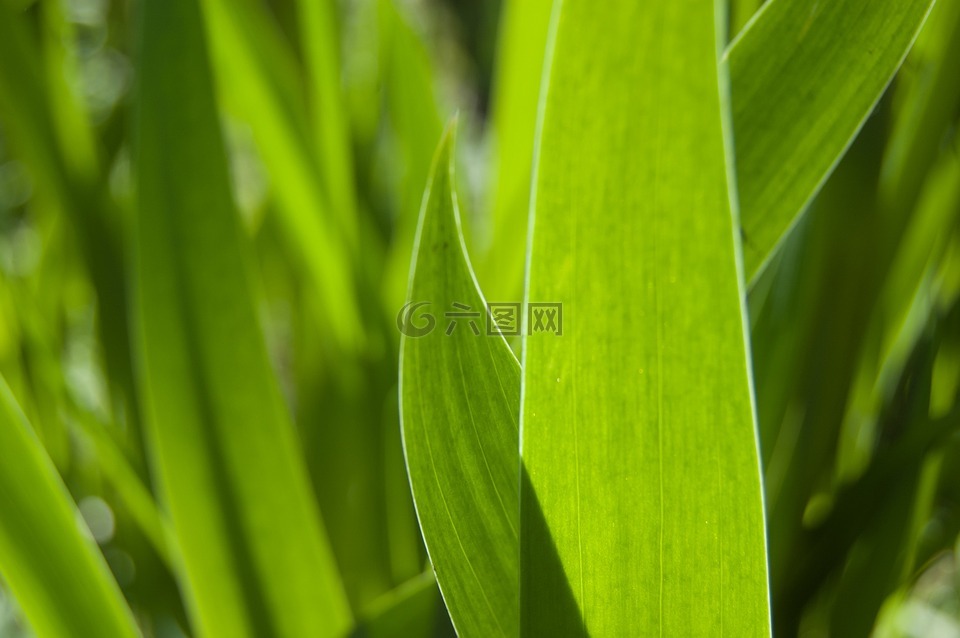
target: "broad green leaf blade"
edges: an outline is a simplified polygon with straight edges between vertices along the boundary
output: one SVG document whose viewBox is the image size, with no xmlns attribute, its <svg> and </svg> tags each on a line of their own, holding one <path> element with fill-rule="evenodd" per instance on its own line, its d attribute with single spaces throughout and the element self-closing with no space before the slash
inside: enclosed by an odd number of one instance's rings
<svg viewBox="0 0 960 638">
<path fill-rule="evenodd" d="M 752 281 L 805 205 L 813 198 L 853 140 L 904 59 L 934 0 L 833 0 L 825 3 L 812 0 L 771 0 L 726 51 L 731 81 L 733 127 L 735 132 L 737 178 L 744 240 L 744 262 L 747 279 Z"/>
<path fill-rule="evenodd" d="M 140 52 L 136 162 L 138 199 L 136 276 L 140 366 L 155 465 L 182 553 L 188 604 L 198 634 L 210 636 L 340 636 L 350 626 L 350 616 L 291 425 L 270 366 L 256 312 L 245 238 L 231 198 L 225 158 L 213 96 L 200 15 L 196 0 L 149 0 L 141 7 Z"/>
<path fill-rule="evenodd" d="M 453 623 L 461 637 L 515 636 L 518 632 L 518 501 L 519 471 L 517 418 L 519 407 L 520 372 L 516 359 L 500 335 L 487 336 L 486 306 L 466 258 L 453 186 L 452 130 L 446 131 L 435 158 L 420 217 L 406 311 L 405 335 L 401 340 L 400 373 L 401 421 L 409 476 L 424 540 Z M 476 318 L 447 319 L 445 313 L 477 312 Z M 405 336 L 411 328 L 433 328 L 424 336 Z M 417 303 L 429 303 L 428 307 L 415 308 Z M 474 334 L 471 321 L 480 332 Z M 449 336 L 451 321 L 456 321 Z"/>
<path fill-rule="evenodd" d="M 562 303 L 561 334 L 536 330 L 550 323 L 530 304 L 524 351 L 521 423 L 524 478 L 521 490 L 521 627 L 528 635 L 770 635 L 763 511 L 743 313 L 744 292 L 728 188 L 723 126 L 726 85 L 718 79 L 718 45 L 714 3 L 704 0 L 658 3 L 616 2 L 600 13 L 586 0 L 565 0 L 559 10 L 539 131 L 527 289 L 529 303 Z"/>
<path fill-rule="evenodd" d="M 731 37 L 735 36 L 744 27 L 760 8 L 764 0 L 729 0 L 730 9 L 729 14 L 729 30 Z"/>
<path fill-rule="evenodd" d="M 880 0 L 865 3 L 860 0 L 772 0 L 762 7 L 726 51 L 730 76 L 746 280 L 752 283 L 785 233 L 825 181 L 861 127 L 901 63 L 934 0 Z M 524 236 L 527 221 L 516 215 L 505 215 L 498 219 L 489 278 L 509 290 L 519 288 L 521 243 L 515 239 Z M 749 0 L 737 1 L 733 27 L 741 25 L 742 7 L 760 4 Z M 539 73 L 525 77 L 529 84 L 539 83 Z M 519 157 L 511 162 L 522 169 L 525 160 Z"/>
<path fill-rule="evenodd" d="M 67 490 L 26 420 L 4 380 L 0 377 L 0 448 L 3 457 L 0 463 L 0 572 L 35 632 L 45 638 L 68 637 L 82 635 L 109 638 L 139 636 L 133 617 L 94 542 L 85 528 Z"/>
</svg>

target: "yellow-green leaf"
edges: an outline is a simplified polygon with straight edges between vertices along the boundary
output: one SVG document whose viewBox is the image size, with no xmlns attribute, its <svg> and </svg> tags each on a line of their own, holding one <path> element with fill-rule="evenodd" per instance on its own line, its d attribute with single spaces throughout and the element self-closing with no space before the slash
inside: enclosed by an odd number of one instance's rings
<svg viewBox="0 0 960 638">
<path fill-rule="evenodd" d="M 540 332 L 534 306 L 524 346 L 521 424 L 523 473 L 521 492 L 521 626 L 525 635 L 575 636 L 586 635 L 769 636 L 769 621 L 763 511 L 744 320 L 744 285 L 739 268 L 724 136 L 726 81 L 719 73 L 719 50 L 714 1 L 692 0 L 662 3 L 612 2 L 602 12 L 585 0 L 564 0 L 555 13 L 555 38 L 547 60 L 551 66 L 539 124 L 527 290 L 529 303 L 562 303 L 555 331 Z"/>
<path fill-rule="evenodd" d="M 747 279 L 752 281 L 800 212 L 820 188 L 855 137 L 905 57 L 934 0 L 833 0 L 826 2 L 811 0 L 771 0 L 732 44 L 726 54 L 729 65 L 736 152 L 736 166 L 744 241 L 744 260 Z"/>
<path fill-rule="evenodd" d="M 553 0 L 506 0 L 500 25 L 496 79 L 492 104 L 493 145 L 495 150 L 491 167 L 490 248 L 477 270 L 485 292 L 492 299 L 520 299 L 522 295 L 525 236 L 530 190 L 531 164 L 544 54 Z"/>
<path fill-rule="evenodd" d="M 404 446 L 414 499 L 422 532 L 445 601 L 459 635 L 467 637 L 516 636 L 518 631 L 518 420 L 520 373 L 516 359 L 501 336 L 487 334 L 486 307 L 465 254 L 453 184 L 452 130 L 447 131 L 436 154 L 420 217 L 407 303 L 401 318 L 400 397 Z M 445 317 L 447 313 L 474 313 L 476 317 Z"/>
<path fill-rule="evenodd" d="M 323 153 L 314 148 L 297 62 L 266 7 L 251 0 L 202 0 L 207 31 L 212 47 L 220 89 L 241 117 L 250 123 L 266 167 L 274 184 L 282 227 L 312 283 L 325 310 L 320 319 L 328 322 L 331 334 L 344 349 L 353 350 L 362 344 L 361 317 L 353 287 L 353 269 L 357 238 L 356 220 L 353 209 L 330 197 L 330 186 L 323 181 L 331 172 L 321 170 L 321 154 L 326 165 L 332 161 L 325 148 Z M 336 137 L 341 131 L 328 131 L 327 136 Z"/>
<path fill-rule="evenodd" d="M 31 429 L 4 380 L 0 378 L 0 544 L 0 574 L 12 592 L 34 631 L 43 638 L 67 638 L 75 636 L 101 636 L 105 638 L 125 638 L 139 635 L 133 617 L 92 538 L 83 526 L 79 513 L 47 454 Z"/>
<path fill-rule="evenodd" d="M 726 50 L 731 86 L 746 279 L 752 282 L 780 240 L 835 167 L 899 67 L 934 0 L 833 0 L 824 3 L 811 0 L 772 0 L 764 5 Z M 519 290 L 526 223 L 525 216 L 501 209 L 501 197 L 517 196 L 516 176 L 529 164 L 532 146 L 524 143 L 522 131 L 507 129 L 499 133 L 511 135 L 509 147 L 500 151 L 500 164 L 517 168 L 499 177 L 495 239 L 490 261 L 483 274 L 497 289 Z M 740 26 L 757 2 L 745 0 L 735 3 L 734 27 Z M 544 13 L 540 2 L 528 5 L 534 33 Z M 540 72 L 536 68 L 525 73 L 527 86 L 539 84 Z M 521 101 L 512 108 L 523 114 Z M 502 157 L 506 150 L 516 157 Z M 508 126 L 520 116 L 515 114 Z"/>
</svg>

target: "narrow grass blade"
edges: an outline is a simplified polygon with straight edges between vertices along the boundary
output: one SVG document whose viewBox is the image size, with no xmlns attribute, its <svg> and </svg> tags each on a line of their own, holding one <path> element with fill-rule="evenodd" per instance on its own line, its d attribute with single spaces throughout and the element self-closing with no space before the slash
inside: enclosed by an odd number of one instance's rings
<svg viewBox="0 0 960 638">
<path fill-rule="evenodd" d="M 913 72 L 908 80 L 897 84 L 896 117 L 890 132 L 882 169 L 879 195 L 887 216 L 893 218 L 889 234 L 898 237 L 910 221 L 910 213 L 920 197 L 929 174 L 941 155 L 945 132 L 955 126 L 957 112 L 960 107 L 960 82 L 955 81 L 960 73 L 960 0 L 940 0 L 934 7 L 917 41 L 911 61 Z"/>
<path fill-rule="evenodd" d="M 534 137 L 544 55 L 553 0 L 507 0 L 501 19 L 492 113 L 494 144 L 491 187 L 492 243 L 478 270 L 484 290 L 491 299 L 522 299 L 522 279 L 526 240 L 525 230 L 527 222 Z"/>
<path fill-rule="evenodd" d="M 744 294 L 727 175 L 724 129 L 725 81 L 718 81 L 719 51 L 714 2 L 699 0 L 665 3 L 616 2 L 601 11 L 585 0 L 565 0 L 555 14 L 555 40 L 547 56 L 551 67 L 540 117 L 528 273 L 528 331 L 524 345 L 521 424 L 523 472 L 521 492 L 521 627 L 525 635 L 577 636 L 590 635 L 770 635 L 763 511 L 745 333 Z M 549 306 L 558 303 L 551 327 Z"/>
<path fill-rule="evenodd" d="M 6 3 L 0 3 L 0 114 L 3 118 L 4 132 L 12 146 L 27 163 L 36 179 L 49 186 L 49 192 L 45 195 L 65 207 L 70 207 L 74 186 L 71 182 L 67 162 L 62 155 L 55 119 L 44 78 L 40 44 L 31 31 L 28 19 Z"/>
<path fill-rule="evenodd" d="M 16 9 L 0 1 L 0 118 L 11 149 L 27 164 L 35 182 L 46 186 L 37 192 L 37 200 L 51 202 L 67 219 L 97 293 L 98 325 L 109 381 L 125 396 L 131 419 L 136 426 L 138 407 L 129 346 L 128 303 L 124 277 L 123 249 L 110 201 L 103 191 L 103 179 L 89 125 L 60 62 L 71 55 L 62 48 L 58 29 L 65 29 L 62 8 L 56 3 L 44 3 L 41 11 L 47 30 L 43 43 L 36 40 L 27 16 L 16 13 Z"/>
<path fill-rule="evenodd" d="M 34 631 L 44 638 L 68 637 L 82 635 L 110 638 L 139 636 L 133 617 L 94 542 L 85 529 L 67 490 L 26 420 L 4 380 L 0 377 L 0 448 L 3 452 L 3 460 L 0 464 L 0 572 Z"/>
<path fill-rule="evenodd" d="M 879 0 L 867 3 L 857 0 L 814 1 L 810 0 L 771 0 L 726 51 L 731 81 L 732 108 L 746 277 L 752 281 L 798 214 L 815 195 L 855 137 L 902 62 L 933 4 L 933 0 Z"/>
<path fill-rule="evenodd" d="M 136 168 L 138 201 L 135 263 L 141 375 L 156 467 L 182 553 L 188 604 L 198 634 L 210 636 L 340 636 L 350 627 L 350 615 L 286 410 L 269 362 L 256 312 L 245 238 L 231 198 L 224 151 L 212 91 L 200 12 L 195 0 L 148 0 L 141 8 Z"/>
<path fill-rule="evenodd" d="M 364 621 L 356 635 L 357 638 L 405 638 L 411 636 L 435 636 L 434 628 L 437 623 L 439 607 L 442 603 L 437 587 L 434 573 L 428 569 L 377 599 L 366 612 Z"/>
<path fill-rule="evenodd" d="M 308 79 L 308 111 L 320 169 L 327 190 L 329 204 L 343 220 L 350 241 L 354 244 L 358 241 L 356 228 L 357 206 L 353 170 L 354 165 L 349 123 L 345 110 L 340 68 L 340 42 L 338 30 L 338 3 L 334 0 L 298 0 L 297 5 L 301 39 L 304 49 L 304 61 Z"/>
<path fill-rule="evenodd" d="M 148 488 L 130 465 L 126 457 L 102 424 L 93 422 L 84 414 L 77 418 L 78 426 L 74 428 L 72 434 L 91 447 L 103 476 L 122 502 L 129 515 L 138 526 L 166 567 L 171 573 L 175 573 L 178 557 L 173 556 L 176 548 L 171 546 L 170 540 L 174 537 L 168 521 L 159 510 L 153 496 Z"/>
<path fill-rule="evenodd" d="M 408 470 L 419 521 L 444 599 L 458 633 L 464 637 L 515 636 L 518 631 L 518 430 L 520 373 L 517 361 L 500 335 L 487 336 L 486 305 L 467 262 L 453 186 L 452 161 L 453 131 L 446 131 L 436 155 L 421 212 L 408 298 L 405 334 L 401 341 L 400 376 L 401 419 Z M 476 317 L 446 318 L 445 313 L 476 313 Z M 419 337 L 409 329 L 433 329 Z"/>
<path fill-rule="evenodd" d="M 357 241 L 356 218 L 351 209 L 335 206 L 326 190 L 309 122 L 296 59 L 266 8 L 253 0 L 202 0 L 206 25 L 214 57 L 220 91 L 242 119 L 250 124 L 269 175 L 276 186 L 274 190 L 284 231 L 316 289 L 324 310 L 320 318 L 326 321 L 339 346 L 348 350 L 362 345 L 361 316 L 353 288 L 353 267 Z"/>
<path fill-rule="evenodd" d="M 393 187 L 396 192 L 393 203 L 395 218 L 392 241 L 385 268 L 383 298 L 385 306 L 392 310 L 402 305 L 406 292 L 407 277 L 417 224 L 417 217 L 424 186 L 427 182 L 435 149 L 443 131 L 443 125 L 439 114 L 434 87 L 434 71 L 424 43 L 399 9 L 395 0 L 377 0 L 379 27 L 384 33 L 382 57 L 384 90 L 391 131 L 395 139 L 396 149 L 390 160 L 397 171 Z"/>
</svg>

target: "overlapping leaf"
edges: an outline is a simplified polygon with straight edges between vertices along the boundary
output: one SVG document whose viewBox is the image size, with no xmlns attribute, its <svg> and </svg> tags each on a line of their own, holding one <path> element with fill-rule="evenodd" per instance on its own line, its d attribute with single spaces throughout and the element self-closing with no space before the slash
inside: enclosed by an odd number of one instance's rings
<svg viewBox="0 0 960 638">
<path fill-rule="evenodd" d="M 772 0 L 726 51 L 730 73 L 737 176 L 744 241 L 744 260 L 747 279 L 752 280 L 800 212 L 817 192 L 856 135 L 901 64 L 934 0 L 884 0 L 865 3 L 860 0 L 817 2 L 810 0 Z"/>
<path fill-rule="evenodd" d="M 495 93 L 493 98 L 492 121 L 495 138 L 491 170 L 490 249 L 477 269 L 485 292 L 490 298 L 499 300 L 518 299 L 522 297 L 522 276 L 525 253 L 525 233 L 529 199 L 533 147 L 544 55 L 553 0 L 508 0 L 504 6 L 499 38 Z"/>
<path fill-rule="evenodd" d="M 521 628 L 530 635 L 770 635 L 763 512 L 744 325 L 743 294 L 728 187 L 723 125 L 726 85 L 718 80 L 718 48 L 713 3 L 700 0 L 665 3 L 614 2 L 601 11 L 585 0 L 565 0 L 558 11 L 548 84 L 540 117 L 533 201 L 533 234 L 528 260 L 529 303 L 562 303 L 562 326 L 526 336 L 523 363 L 521 530 Z"/>
<path fill-rule="evenodd" d="M 819 189 L 846 150 L 901 63 L 934 0 L 884 0 L 866 3 L 856 0 L 817 2 L 810 0 L 770 0 L 725 51 L 730 73 L 746 280 L 752 281 L 800 212 Z M 497 242 L 492 252 L 491 277 L 494 286 L 518 290 L 527 220 L 522 208 L 502 209 L 498 200 L 494 232 Z M 521 190 L 513 183 L 529 163 L 533 147 L 520 135 L 512 136 L 508 150 L 517 157 L 501 158 L 501 164 L 518 168 L 500 177 L 498 198 Z M 742 25 L 759 2 L 735 2 L 735 26 Z M 549 7 L 541 3 L 529 4 L 530 24 L 539 25 Z M 540 82 L 539 69 L 532 69 L 525 78 L 528 86 Z"/>
<path fill-rule="evenodd" d="M 520 373 L 517 361 L 500 335 L 487 336 L 484 301 L 465 256 L 452 178 L 452 131 L 447 131 L 436 154 L 421 213 L 409 290 L 407 312 L 401 317 L 405 335 L 401 342 L 401 417 L 408 470 L 420 524 L 442 593 L 457 631 L 463 636 L 516 636 L 518 631 L 518 420 Z M 476 313 L 476 317 L 444 318 L 440 313 Z"/>
<path fill-rule="evenodd" d="M 142 5 L 136 165 L 138 197 L 136 278 L 140 368 L 157 471 L 181 550 L 186 577 L 184 583 L 197 634 L 212 636 L 340 636 L 349 628 L 350 615 L 290 422 L 270 366 L 256 312 L 243 231 L 231 199 L 225 158 L 213 97 L 200 12 L 195 0 L 149 0 Z"/>
<path fill-rule="evenodd" d="M 356 217 L 342 198 L 346 189 L 331 156 L 339 147 L 335 138 L 343 131 L 328 131 L 330 145 L 320 154 L 311 144 L 310 125 L 295 58 L 266 8 L 253 1 L 202 0 L 202 4 L 222 92 L 241 116 L 251 124 L 262 157 L 273 181 L 283 228 L 316 289 L 325 309 L 320 319 L 328 322 L 333 337 L 347 350 L 356 349 L 362 341 L 360 315 L 352 287 L 357 238 Z M 325 185 L 324 177 L 336 180 L 337 200 L 330 197 L 330 181 Z M 337 98 L 327 94 L 330 86 L 319 88 L 333 104 Z"/>
</svg>

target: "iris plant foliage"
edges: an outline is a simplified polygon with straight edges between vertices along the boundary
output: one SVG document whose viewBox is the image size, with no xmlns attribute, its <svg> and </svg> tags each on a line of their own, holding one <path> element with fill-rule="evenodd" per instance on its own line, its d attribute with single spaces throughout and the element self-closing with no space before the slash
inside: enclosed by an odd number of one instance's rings
<svg viewBox="0 0 960 638">
<path fill-rule="evenodd" d="M 749 636 L 928 636 L 960 633 L 956 546 L 960 528 L 960 0 L 674 0 L 670 2 L 559 0 L 0 0 L 0 636 L 74 637 Z"/>
</svg>

